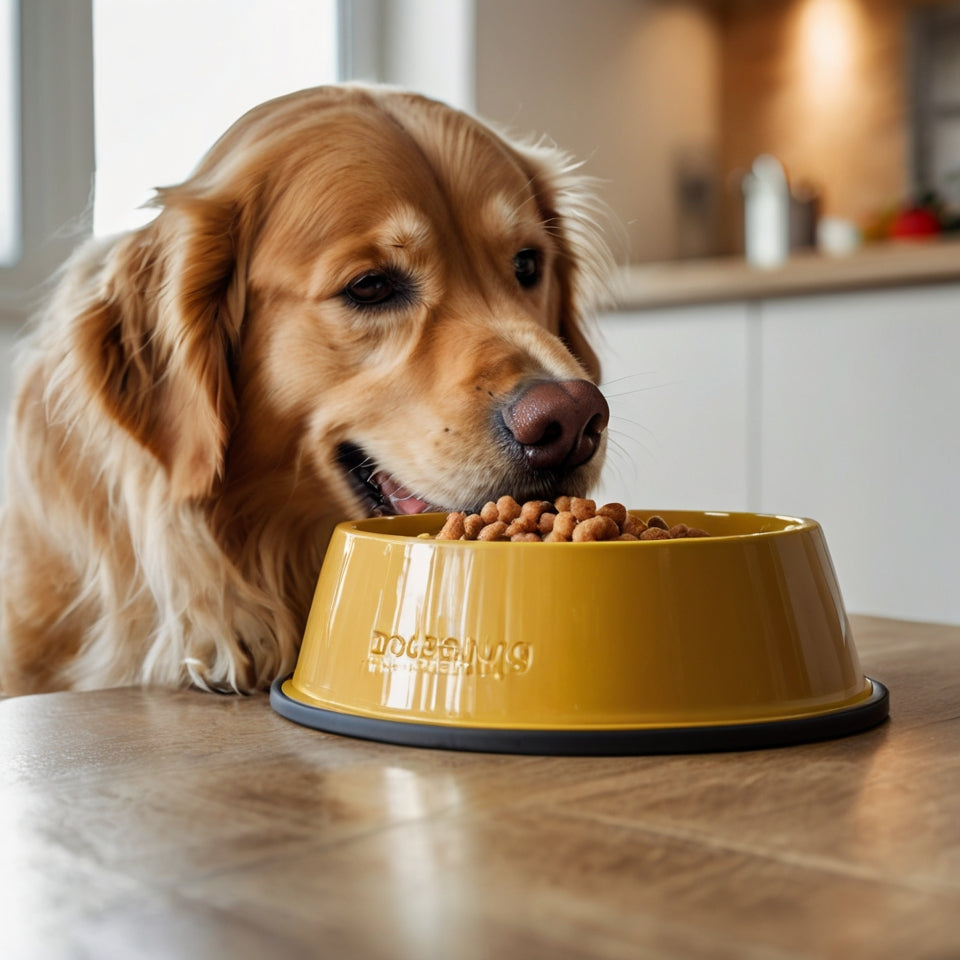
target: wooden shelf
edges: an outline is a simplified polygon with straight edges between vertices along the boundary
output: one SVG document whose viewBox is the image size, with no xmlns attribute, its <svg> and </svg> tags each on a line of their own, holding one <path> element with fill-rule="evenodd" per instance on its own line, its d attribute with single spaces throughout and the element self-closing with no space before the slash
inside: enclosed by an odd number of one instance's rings
<svg viewBox="0 0 960 960">
<path fill-rule="evenodd" d="M 780 267 L 773 269 L 760 269 L 750 266 L 744 259 L 735 257 L 636 265 L 623 268 L 618 276 L 616 295 L 618 308 L 623 310 L 673 305 L 759 299 L 879 287 L 960 280 L 960 240 L 939 240 L 868 245 L 848 256 L 826 256 L 813 252 L 796 254 Z"/>
</svg>

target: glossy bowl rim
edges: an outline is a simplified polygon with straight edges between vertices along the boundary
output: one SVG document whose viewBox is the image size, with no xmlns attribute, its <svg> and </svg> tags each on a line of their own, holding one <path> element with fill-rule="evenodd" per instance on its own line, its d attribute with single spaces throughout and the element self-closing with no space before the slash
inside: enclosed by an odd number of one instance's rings
<svg viewBox="0 0 960 960">
<path fill-rule="evenodd" d="M 706 537 L 661 539 L 642 541 L 645 545 L 705 544 L 736 541 L 746 542 L 761 538 L 783 536 L 802 531 L 820 528 L 819 522 L 813 519 L 783 514 L 760 513 L 749 511 L 696 510 L 684 508 L 659 508 L 655 510 L 644 508 L 627 508 L 628 513 L 640 517 L 656 515 L 667 517 L 674 514 L 727 517 L 746 517 L 782 521 L 787 525 L 775 530 L 761 530 L 732 534 L 711 534 Z M 442 525 L 449 512 L 426 512 L 417 514 L 353 519 L 339 523 L 336 527 L 352 535 L 390 542 L 402 541 L 426 543 L 458 548 L 511 548 L 549 548 L 558 549 L 569 547 L 569 542 L 548 542 L 456 540 L 441 540 L 430 537 L 369 529 L 369 525 L 384 525 L 430 519 Z M 637 541 L 604 540 L 577 542 L 578 547 L 610 547 L 621 549 Z"/>
</svg>

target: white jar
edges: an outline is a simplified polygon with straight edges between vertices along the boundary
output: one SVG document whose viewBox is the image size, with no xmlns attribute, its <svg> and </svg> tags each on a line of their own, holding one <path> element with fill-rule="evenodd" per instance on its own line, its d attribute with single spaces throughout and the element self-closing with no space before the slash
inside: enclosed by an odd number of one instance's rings
<svg viewBox="0 0 960 960">
<path fill-rule="evenodd" d="M 790 195 L 784 168 L 776 158 L 770 155 L 761 155 L 755 159 L 751 171 L 743 178 L 745 238 L 745 249 L 747 261 L 755 267 L 767 269 L 777 267 L 786 261 L 789 255 L 789 231 Z"/>
</svg>

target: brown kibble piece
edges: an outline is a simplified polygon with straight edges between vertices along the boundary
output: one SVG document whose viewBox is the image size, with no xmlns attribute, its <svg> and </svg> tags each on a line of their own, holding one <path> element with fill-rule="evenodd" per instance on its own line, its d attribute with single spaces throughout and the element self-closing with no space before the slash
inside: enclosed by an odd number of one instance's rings
<svg viewBox="0 0 960 960">
<path fill-rule="evenodd" d="M 711 535 L 701 528 L 689 527 L 686 534 L 686 538 L 699 538 L 708 537 Z"/>
<path fill-rule="evenodd" d="M 545 501 L 531 500 L 526 502 L 521 506 L 520 515 L 520 519 L 530 524 L 531 530 L 535 528 L 541 514 L 548 505 Z"/>
<path fill-rule="evenodd" d="M 507 525 L 504 521 L 496 521 L 486 525 L 478 532 L 477 541 L 492 541 L 505 539 L 506 535 Z"/>
<path fill-rule="evenodd" d="M 557 515 L 552 512 L 544 512 L 540 517 L 538 523 L 538 529 L 541 534 L 548 534 L 553 530 L 555 520 Z"/>
<path fill-rule="evenodd" d="M 583 498 L 573 497 L 570 504 L 570 511 L 578 521 L 584 521 L 593 517 L 596 513 L 596 503 L 592 500 Z"/>
<path fill-rule="evenodd" d="M 569 511 L 572 497 L 566 496 L 561 496 L 554 501 L 554 505 L 558 513 L 561 512 Z"/>
<path fill-rule="evenodd" d="M 576 519 L 570 511 L 562 511 L 556 515 L 553 526 L 552 531 L 565 540 L 570 540 L 577 523 Z"/>
<path fill-rule="evenodd" d="M 688 536 L 689 528 L 685 523 L 679 523 L 670 527 L 669 530 L 670 536 L 675 539 L 680 538 L 685 538 Z"/>
<path fill-rule="evenodd" d="M 496 504 L 499 514 L 498 519 L 508 524 L 520 516 L 521 511 L 521 507 L 511 495 L 504 495 L 498 499 Z"/>
<path fill-rule="evenodd" d="M 488 501 L 483 507 L 479 513 L 485 524 L 493 523 L 500 519 L 499 516 L 499 511 L 496 503 L 492 501 Z"/>
<path fill-rule="evenodd" d="M 648 527 L 654 527 L 669 531 L 669 524 L 661 517 L 657 515 L 654 515 L 649 517 L 646 522 Z"/>
<path fill-rule="evenodd" d="M 570 542 L 570 538 L 564 536 L 555 530 L 543 535 L 543 542 Z"/>
<path fill-rule="evenodd" d="M 464 536 L 464 523 L 465 517 L 464 513 L 454 512 L 448 515 L 442 528 L 437 535 L 437 539 L 446 540 L 457 540 Z"/>
<path fill-rule="evenodd" d="M 521 532 L 510 537 L 512 542 L 540 542 L 541 538 L 539 534 L 532 532 Z"/>
<path fill-rule="evenodd" d="M 641 519 L 631 514 L 628 514 L 622 526 L 622 532 L 625 534 L 630 534 L 637 538 L 647 527 L 646 523 Z"/>
<path fill-rule="evenodd" d="M 650 540 L 671 539 L 670 535 L 668 530 L 657 526 L 650 526 L 640 534 L 639 538 L 641 541 Z"/>
<path fill-rule="evenodd" d="M 619 528 L 614 520 L 607 516 L 595 516 L 579 522 L 573 531 L 572 538 L 573 542 L 585 542 L 611 540 L 619 536 L 620 532 Z"/>
<path fill-rule="evenodd" d="M 599 507 L 596 511 L 596 515 L 601 516 L 607 516 L 614 520 L 618 527 L 622 529 L 627 518 L 627 511 L 624 505 L 617 503 L 609 503 Z"/>
<path fill-rule="evenodd" d="M 513 538 L 515 535 L 523 533 L 532 533 L 536 531 L 536 521 L 529 521 L 520 516 L 508 524 L 506 534 L 509 537 Z"/>
<path fill-rule="evenodd" d="M 481 515 L 477 514 L 471 514 L 464 519 L 464 538 L 468 540 L 475 540 L 485 523 Z"/>
<path fill-rule="evenodd" d="M 618 537 L 614 538 L 619 541 L 638 541 L 638 536 L 630 533 L 621 533 Z"/>
</svg>

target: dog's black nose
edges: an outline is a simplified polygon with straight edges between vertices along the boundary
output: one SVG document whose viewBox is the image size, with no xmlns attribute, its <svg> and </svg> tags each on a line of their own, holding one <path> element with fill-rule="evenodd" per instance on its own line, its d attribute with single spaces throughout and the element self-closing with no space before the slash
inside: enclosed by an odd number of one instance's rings
<svg viewBox="0 0 960 960">
<path fill-rule="evenodd" d="M 597 450 L 609 420 L 609 406 L 597 387 L 587 380 L 537 381 L 532 383 L 504 409 L 502 414 L 505 425 L 522 448 L 525 459 L 534 468 L 575 467 L 587 462 Z"/>
</svg>

